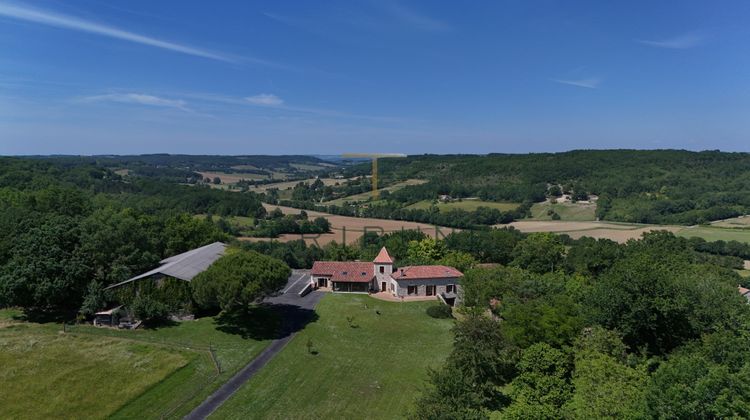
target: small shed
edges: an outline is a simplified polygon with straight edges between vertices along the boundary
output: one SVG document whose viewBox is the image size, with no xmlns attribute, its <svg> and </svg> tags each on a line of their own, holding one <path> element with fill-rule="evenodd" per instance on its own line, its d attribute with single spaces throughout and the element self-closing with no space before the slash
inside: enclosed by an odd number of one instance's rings
<svg viewBox="0 0 750 420">
<path fill-rule="evenodd" d="M 94 317 L 93 324 L 95 326 L 114 326 L 118 321 L 119 311 L 123 305 L 103 311 L 97 312 Z"/>
</svg>

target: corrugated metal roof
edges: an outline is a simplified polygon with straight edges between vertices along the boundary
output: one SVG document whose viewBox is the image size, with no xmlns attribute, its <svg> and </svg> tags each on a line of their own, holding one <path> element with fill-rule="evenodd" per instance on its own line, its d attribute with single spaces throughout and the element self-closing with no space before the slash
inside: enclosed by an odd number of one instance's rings
<svg viewBox="0 0 750 420">
<path fill-rule="evenodd" d="M 224 254 L 227 245 L 221 242 L 217 242 L 170 257 L 161 261 L 161 266 L 152 270 L 119 283 L 108 286 L 106 289 L 114 288 L 140 279 L 149 277 L 156 274 L 161 274 L 187 281 L 191 281 L 195 276 L 204 271 Z"/>
</svg>

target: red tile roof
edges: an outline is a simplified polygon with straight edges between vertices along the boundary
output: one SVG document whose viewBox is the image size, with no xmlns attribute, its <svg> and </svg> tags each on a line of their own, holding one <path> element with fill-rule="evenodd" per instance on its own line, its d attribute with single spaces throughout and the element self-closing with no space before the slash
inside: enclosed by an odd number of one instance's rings
<svg viewBox="0 0 750 420">
<path fill-rule="evenodd" d="M 393 260 L 385 247 L 382 247 L 382 248 L 379 253 L 376 257 L 373 262 L 377 264 L 392 264 Z"/>
<path fill-rule="evenodd" d="M 745 295 L 750 292 L 750 289 L 745 288 L 741 286 L 738 286 L 738 290 L 740 294 L 744 296 Z"/>
<path fill-rule="evenodd" d="M 346 262 L 324 261 L 315 261 L 311 271 L 312 276 L 321 276 L 330 277 L 331 281 L 338 282 L 370 282 L 374 276 L 374 265 L 370 262 Z"/>
<path fill-rule="evenodd" d="M 401 268 L 392 274 L 393 279 L 398 280 L 422 280 L 444 278 L 456 278 L 464 276 L 461 272 L 452 267 L 440 265 L 426 265 L 424 266 L 409 266 Z"/>
</svg>

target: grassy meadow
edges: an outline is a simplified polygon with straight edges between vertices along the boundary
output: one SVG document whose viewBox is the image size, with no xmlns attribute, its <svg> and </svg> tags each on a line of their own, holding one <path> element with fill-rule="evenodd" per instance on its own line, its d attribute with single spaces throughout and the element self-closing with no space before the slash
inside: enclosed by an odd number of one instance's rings
<svg viewBox="0 0 750 420">
<path fill-rule="evenodd" d="M 259 354 L 270 342 L 278 325 L 278 318 L 264 307 L 258 307 L 245 317 L 239 318 L 228 315 L 208 317 L 153 329 L 121 330 L 94 327 L 86 325 L 68 326 L 66 334 L 61 332 L 61 325 L 53 323 L 39 324 L 14 320 L 21 314 L 16 311 L 0 311 L 0 363 L 3 367 L 3 383 L 12 384 L 0 393 L 0 407 L 12 407 L 18 413 L 9 417 L 97 418 L 132 419 L 182 418 L 243 366 Z M 52 379 L 40 381 L 38 376 L 44 374 Z"/>
<path fill-rule="evenodd" d="M 420 302 L 398 303 L 380 301 L 364 295 L 331 294 L 324 297 L 316 309 L 319 319 L 305 328 L 262 370 L 221 407 L 211 418 L 225 419 L 268 418 L 272 419 L 353 418 L 376 418 L 389 419 L 403 417 L 412 407 L 414 401 L 427 378 L 427 367 L 439 367 L 450 351 L 452 339 L 450 331 L 453 324 L 452 320 L 434 319 L 426 315 L 425 309 L 437 302 Z M 307 343 L 312 342 L 313 354 L 308 353 Z M 352 328 L 347 321 L 346 316 L 353 316 Z"/>
<path fill-rule="evenodd" d="M 511 211 L 516 209 L 520 205 L 519 203 L 499 202 L 494 202 L 479 200 L 470 200 L 454 201 L 445 203 L 441 202 L 436 203 L 434 200 L 423 200 L 406 207 L 410 209 L 427 209 L 434 205 L 440 210 L 458 209 L 468 211 L 473 211 L 480 207 L 486 207 L 500 210 L 501 211 Z"/>
<path fill-rule="evenodd" d="M 191 363 L 198 355 L 192 352 L 110 337 L 102 337 L 62 333 L 58 326 L 8 322 L 9 311 L 3 311 L 7 318 L 0 329 L 0 381 L 3 385 L 0 394 L 0 405 L 4 418 L 107 418 L 124 405 L 150 389 L 181 368 Z"/>
<path fill-rule="evenodd" d="M 372 198 L 372 191 L 367 191 L 362 193 L 361 193 L 339 198 L 325 202 L 326 205 L 343 205 L 347 202 L 359 202 L 366 201 Z M 404 181 L 398 182 L 389 186 L 380 188 L 380 192 L 385 191 L 394 192 L 407 186 L 418 185 L 426 183 L 428 181 L 416 179 L 408 179 Z"/>
<path fill-rule="evenodd" d="M 700 237 L 708 241 L 715 241 L 720 240 L 727 241 L 734 240 L 740 242 L 750 243 L 750 229 L 736 228 L 730 228 L 716 227 L 712 226 L 702 226 L 685 228 L 679 231 L 676 235 L 688 238 L 691 237 Z"/>
<path fill-rule="evenodd" d="M 565 221 L 594 221 L 596 218 L 595 214 L 596 208 L 596 204 L 564 203 L 557 203 L 553 204 L 548 202 L 534 203 L 531 209 L 532 218 L 536 220 L 552 220 L 552 216 L 548 214 L 549 209 L 555 212 L 560 216 L 560 220 Z"/>
</svg>

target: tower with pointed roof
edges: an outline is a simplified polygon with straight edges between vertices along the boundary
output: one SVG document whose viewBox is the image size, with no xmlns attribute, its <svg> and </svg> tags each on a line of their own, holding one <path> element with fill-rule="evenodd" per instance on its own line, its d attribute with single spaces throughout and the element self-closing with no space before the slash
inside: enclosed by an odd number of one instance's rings
<svg viewBox="0 0 750 420">
<path fill-rule="evenodd" d="M 391 274 L 393 271 L 393 260 L 384 246 L 373 261 L 375 267 L 376 285 L 375 289 L 378 291 L 388 291 L 390 288 L 392 279 Z"/>
</svg>

